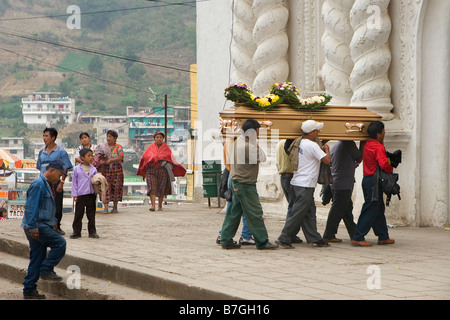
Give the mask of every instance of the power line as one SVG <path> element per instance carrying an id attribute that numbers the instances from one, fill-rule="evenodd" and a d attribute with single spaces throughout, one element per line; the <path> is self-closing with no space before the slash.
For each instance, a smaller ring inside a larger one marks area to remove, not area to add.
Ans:
<path id="1" fill-rule="evenodd" d="M 122 12 L 126 11 L 139 10 L 153 8 L 158 8 L 179 5 L 183 5 L 190 6 L 187 4 L 195 3 L 201 1 L 192 1 L 184 3 L 183 2 L 179 3 L 172 3 L 164 1 L 154 0 L 145 0 L 152 2 L 160 2 L 166 4 L 140 7 L 126 8 L 120 9 L 100 10 L 102 11 L 84 12 L 81 14 L 85 15 L 100 14 L 109 13 Z M 12 18 L 0 19 L 0 22 L 7 21 L 15 21 L 28 20 L 48 18 L 53 18 L 68 17 L 74 14 L 72 13 L 64 13 L 66 14 L 48 15 L 40 16 Z M 196 6 L 191 6 L 194 7 Z"/>
<path id="2" fill-rule="evenodd" d="M 36 58 L 25 55 L 0 47 L 0 50 L 21 56 L 28 59 L 49 65 L 51 66 L 60 68 L 67 71 L 73 72 L 80 75 L 98 80 L 99 81 L 100 81 L 134 90 L 143 92 L 148 93 L 152 93 L 149 91 L 125 85 L 121 83 L 116 82 L 109 80 L 103 79 L 99 77 L 74 70 L 64 67 L 47 62 L 44 61 Z"/>
<path id="3" fill-rule="evenodd" d="M 92 75 L 81 72 L 64 67 L 54 64 L 32 57 L 7 49 L 0 47 L 0 50 L 10 53 L 41 63 L 66 70 L 85 77 L 92 78 L 99 81 L 133 90 L 151 94 L 154 94 L 154 92 L 135 87 L 130 86 L 120 83 L 114 81 L 108 80 Z M 172 100 L 184 103 L 192 104 L 192 102 L 187 102 L 189 101 L 173 98 L 171 98 Z"/>
<path id="4" fill-rule="evenodd" d="M 23 39 L 37 42 L 44 43 L 68 49 L 75 50 L 87 53 L 92 54 L 123 60 L 135 63 L 138 63 L 150 66 L 168 69 L 181 72 L 190 73 L 196 73 L 196 72 L 189 70 L 159 64 L 141 60 L 139 59 L 128 58 L 111 53 L 104 52 L 87 49 L 84 48 L 71 46 L 55 42 L 48 40 L 35 38 L 23 35 L 20 35 L 2 31 L 0 31 L 0 34 L 2 34 Z"/>

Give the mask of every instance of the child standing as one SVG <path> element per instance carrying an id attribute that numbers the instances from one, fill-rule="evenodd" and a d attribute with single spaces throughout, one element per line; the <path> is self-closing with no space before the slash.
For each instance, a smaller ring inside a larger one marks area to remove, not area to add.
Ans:
<path id="1" fill-rule="evenodd" d="M 80 158 L 80 151 L 84 148 L 90 149 L 94 152 L 96 148 L 96 145 L 91 143 L 90 137 L 88 133 L 87 132 L 83 132 L 81 133 L 80 133 L 79 137 L 81 144 L 78 148 L 77 146 L 77 152 L 75 156 L 75 162 L 78 163 L 82 163 L 81 159 Z"/>
<path id="2" fill-rule="evenodd" d="M 95 222 L 96 204 L 96 195 L 91 180 L 94 175 L 97 174 L 97 170 L 91 163 L 93 159 L 93 151 L 87 148 L 83 148 L 80 152 L 80 156 L 81 164 L 75 167 L 73 172 L 72 191 L 72 196 L 76 202 L 74 219 L 73 224 L 73 232 L 70 238 L 75 239 L 81 237 L 82 221 L 86 207 L 86 215 L 88 219 L 88 232 L 90 238 L 100 238 L 96 232 Z"/>

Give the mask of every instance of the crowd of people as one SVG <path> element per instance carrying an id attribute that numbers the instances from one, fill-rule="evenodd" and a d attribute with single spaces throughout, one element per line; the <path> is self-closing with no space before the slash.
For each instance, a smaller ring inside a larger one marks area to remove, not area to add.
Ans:
<path id="1" fill-rule="evenodd" d="M 66 247 L 65 233 L 61 228 L 61 224 L 63 208 L 63 187 L 69 171 L 73 169 L 73 174 L 71 194 L 75 203 L 75 210 L 70 239 L 81 238 L 82 222 L 85 212 L 88 220 L 88 238 L 99 238 L 95 223 L 95 219 L 97 207 L 97 193 L 104 207 L 103 213 L 108 213 L 109 202 L 113 204 L 111 213 L 118 213 L 118 203 L 122 201 L 123 192 L 124 174 L 122 166 L 124 155 L 123 146 L 117 143 L 118 133 L 113 130 L 108 130 L 106 134 L 106 141 L 97 145 L 91 143 L 90 135 L 85 131 L 79 134 L 80 143 L 75 156 L 75 168 L 71 163 L 68 153 L 61 147 L 56 144 L 58 133 L 55 128 L 44 128 L 43 133 L 43 139 L 45 146 L 39 153 L 36 167 L 40 172 L 40 177 L 33 181 L 27 191 L 25 210 L 21 226 L 29 242 L 30 252 L 30 260 L 26 276 L 23 283 L 24 287 L 23 294 L 25 299 L 44 299 L 46 296 L 36 291 L 38 278 L 59 281 L 63 279 L 54 272 L 54 268 L 65 255 Z M 173 193 L 172 184 L 176 177 L 185 175 L 186 171 L 182 165 L 178 163 L 169 147 L 164 141 L 164 133 L 157 131 L 154 135 L 154 142 L 149 146 L 141 160 L 137 174 L 147 180 L 148 192 L 152 205 L 149 211 L 155 211 L 156 205 L 154 198 L 158 197 L 158 210 L 162 210 L 163 197 Z"/>
<path id="2" fill-rule="evenodd" d="M 278 144 L 276 150 L 277 166 L 283 191 L 288 202 L 288 207 L 284 226 L 274 244 L 270 242 L 263 218 L 263 213 L 256 187 L 260 161 L 264 163 L 266 156 L 257 143 L 260 125 L 255 119 L 248 119 L 242 126 L 242 134 L 233 141 L 226 141 L 224 149 L 229 167 L 229 188 L 232 194 L 227 198 L 228 203 L 220 235 L 217 241 L 224 249 L 236 249 L 249 242 L 242 243 L 232 240 L 239 226 L 241 217 L 245 217 L 243 229 L 248 228 L 257 249 L 275 249 L 279 247 L 293 249 L 293 243 L 304 242 L 298 235 L 301 229 L 307 242 L 314 247 L 327 247 L 332 243 L 343 242 L 335 236 L 342 219 L 351 240 L 352 245 L 366 247 L 373 245 L 364 239 L 368 232 L 373 229 L 379 245 L 394 244 L 394 240 L 390 239 L 385 216 L 385 206 L 382 194 L 383 190 L 377 179 L 377 169 L 390 174 L 394 171 L 384 145 L 385 128 L 381 121 L 372 122 L 367 129 L 370 140 L 361 142 L 359 150 L 354 141 L 337 141 L 330 150 L 327 141 L 319 140 L 319 133 L 325 124 L 310 120 L 302 122 L 302 134 L 296 139 L 281 140 Z M 323 237 L 317 230 L 316 215 L 316 207 L 314 197 L 315 189 L 319 179 L 330 189 L 332 204 L 329 212 Z M 354 222 L 352 196 L 355 180 L 355 168 L 363 162 L 363 178 L 362 183 L 364 202 L 357 223 Z"/>
<path id="3" fill-rule="evenodd" d="M 373 228 L 380 245 L 392 244 L 396 241 L 389 238 L 381 186 L 374 182 L 378 171 L 393 173 L 393 167 L 383 144 L 385 135 L 384 124 L 379 121 L 373 122 L 368 126 L 369 141 L 361 142 L 359 150 L 354 141 L 339 141 L 330 149 L 326 141 L 320 141 L 319 134 L 324 125 L 313 120 L 303 122 L 301 135 L 296 139 L 279 141 L 276 149 L 277 165 L 281 183 L 288 205 L 285 224 L 274 243 L 270 242 L 263 218 L 263 211 L 256 188 L 260 163 L 266 161 L 266 155 L 258 144 L 259 122 L 251 118 L 242 125 L 242 134 L 236 138 L 226 140 L 224 148 L 224 157 L 227 174 L 227 207 L 220 234 L 216 241 L 223 249 L 236 249 L 244 245 L 254 245 L 261 250 L 272 250 L 280 247 L 292 249 L 295 243 L 304 242 L 298 235 L 302 231 L 308 243 L 315 247 L 327 247 L 330 243 L 343 241 L 336 238 L 339 222 L 343 220 L 353 245 L 366 247 L 372 245 L 363 238 Z M 61 225 L 63 201 L 63 186 L 69 170 L 73 170 L 71 194 L 76 204 L 70 239 L 81 238 L 82 222 L 85 212 L 88 220 L 88 233 L 90 238 L 99 238 L 95 224 L 97 193 L 104 206 L 104 213 L 108 213 L 108 204 L 113 203 L 111 213 L 118 212 L 118 202 L 122 202 L 124 175 L 122 165 L 124 156 L 123 147 L 117 143 L 118 133 L 112 129 L 107 132 L 106 141 L 97 145 L 92 144 L 88 132 L 82 132 L 79 136 L 81 145 L 77 148 L 74 168 L 66 151 L 56 144 L 57 130 L 53 128 L 45 128 L 43 132 L 44 148 L 39 152 L 37 163 L 40 175 L 28 188 L 22 227 L 29 242 L 30 260 L 24 283 L 23 296 L 27 299 L 44 299 L 45 295 L 38 293 L 36 283 L 39 278 L 58 281 L 63 279 L 54 272 L 54 268 L 65 255 L 66 243 Z M 141 159 L 137 174 L 147 181 L 147 194 L 150 198 L 150 211 L 161 210 L 164 197 L 171 194 L 175 177 L 186 175 L 186 169 L 178 163 L 166 142 L 164 132 L 155 132 L 154 141 L 147 149 Z M 323 238 L 317 229 L 314 194 L 319 178 L 326 180 L 329 184 L 332 201 Z M 355 168 L 363 162 L 363 174 L 362 187 L 365 200 L 358 221 L 354 222 L 352 196 L 355 179 Z M 233 240 L 242 218 L 244 226 L 239 242 Z"/>

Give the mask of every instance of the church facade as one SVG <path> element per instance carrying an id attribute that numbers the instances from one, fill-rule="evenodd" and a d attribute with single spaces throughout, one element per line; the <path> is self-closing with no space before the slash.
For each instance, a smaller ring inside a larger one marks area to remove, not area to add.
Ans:
<path id="1" fill-rule="evenodd" d="M 386 127 L 385 147 L 388 151 L 403 150 L 403 161 L 395 171 L 400 174 L 401 200 L 394 198 L 386 212 L 388 220 L 393 224 L 413 226 L 447 226 L 450 220 L 450 62 L 450 2 L 446 0 L 212 0 L 197 3 L 197 90 L 199 145 L 203 160 L 221 159 L 221 146 L 218 132 L 220 111 L 233 106 L 224 99 L 224 89 L 231 83 L 242 82 L 250 86 L 256 94 L 263 94 L 275 82 L 289 81 L 299 87 L 303 95 L 325 92 L 333 96 L 330 105 L 363 106 L 381 116 Z M 258 188 L 265 212 L 285 214 L 280 205 L 286 207 L 275 166 L 274 155 L 269 152 L 269 161 L 261 167 Z M 358 216 L 362 203 L 361 178 L 362 170 L 358 170 L 354 193 L 355 200 L 354 215 Z"/>

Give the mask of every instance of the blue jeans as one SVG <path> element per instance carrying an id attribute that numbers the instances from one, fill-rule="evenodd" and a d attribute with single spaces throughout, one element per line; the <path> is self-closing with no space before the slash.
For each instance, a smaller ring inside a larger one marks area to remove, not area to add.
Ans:
<path id="1" fill-rule="evenodd" d="M 38 281 L 40 274 L 45 274 L 53 271 L 54 268 L 60 261 L 64 257 L 66 249 L 66 240 L 51 227 L 47 225 L 43 225 L 39 227 L 39 237 L 36 239 L 32 238 L 28 230 L 29 229 L 24 229 L 27 238 L 29 242 L 30 250 L 30 262 L 28 268 L 27 274 L 23 282 L 24 287 L 23 292 L 26 293 L 36 290 L 36 282 Z M 47 256 L 47 248 L 50 247 L 50 250 Z"/>
<path id="2" fill-rule="evenodd" d="M 389 238 L 385 214 L 385 208 L 382 191 L 379 192 L 380 197 L 379 201 L 372 201 L 372 184 L 373 176 L 365 176 L 362 181 L 362 185 L 365 202 L 362 207 L 361 213 L 357 223 L 355 232 L 352 239 L 356 241 L 364 241 L 367 234 L 370 230 L 372 228 L 379 241 L 390 239 Z"/>

